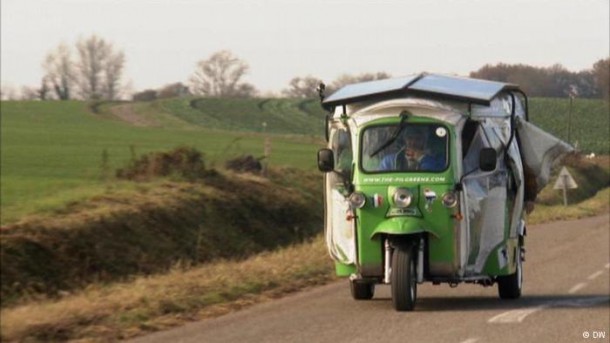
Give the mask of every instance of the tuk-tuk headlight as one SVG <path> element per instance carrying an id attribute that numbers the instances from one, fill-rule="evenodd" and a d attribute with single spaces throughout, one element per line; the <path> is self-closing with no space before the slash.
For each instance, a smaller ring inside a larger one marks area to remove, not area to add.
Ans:
<path id="1" fill-rule="evenodd" d="M 366 202 L 366 197 L 363 193 L 359 192 L 353 192 L 349 197 L 349 201 L 350 205 L 353 209 L 356 208 L 362 208 Z"/>
<path id="2" fill-rule="evenodd" d="M 452 208 L 456 206 L 458 201 L 458 198 L 456 193 L 454 192 L 448 192 L 443 195 L 442 200 L 443 205 L 448 208 Z"/>
<path id="3" fill-rule="evenodd" d="M 404 208 L 408 207 L 411 203 L 412 199 L 412 194 L 408 189 L 402 188 L 397 188 L 393 196 L 393 199 L 396 206 L 400 208 Z"/>

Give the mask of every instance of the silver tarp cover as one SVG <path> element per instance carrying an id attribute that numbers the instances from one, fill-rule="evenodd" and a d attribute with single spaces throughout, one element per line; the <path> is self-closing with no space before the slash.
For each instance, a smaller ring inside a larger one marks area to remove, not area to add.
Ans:
<path id="1" fill-rule="evenodd" d="M 571 146 L 539 128 L 533 124 L 524 120 L 517 119 L 517 129 L 521 142 L 522 154 L 524 163 L 528 165 L 537 177 L 536 181 L 539 192 L 548 182 L 550 175 L 551 168 L 555 160 L 561 156 L 573 150 Z"/>
<path id="2" fill-rule="evenodd" d="M 466 276 L 480 273 L 491 252 L 504 240 L 504 228 L 507 222 L 508 216 L 512 216 L 512 211 L 520 213 L 522 207 L 518 208 L 513 206 L 512 210 L 507 208 L 506 204 L 509 188 L 509 168 L 502 158 L 502 154 L 498 154 L 497 167 L 493 172 L 484 172 L 479 169 L 479 154 L 482 148 L 489 147 L 499 149 L 504 142 L 505 135 L 489 120 L 485 125 L 479 127 L 467 152 L 464 159 L 464 172 L 469 174 L 463 180 L 464 190 L 466 201 L 466 218 L 468 234 L 467 246 L 465 249 L 468 253 L 465 269 Z M 509 190 L 516 194 L 522 186 L 513 185 Z"/>

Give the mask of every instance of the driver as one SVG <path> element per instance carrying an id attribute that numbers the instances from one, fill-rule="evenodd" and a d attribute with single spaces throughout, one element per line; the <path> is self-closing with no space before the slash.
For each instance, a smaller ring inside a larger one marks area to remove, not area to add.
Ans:
<path id="1" fill-rule="evenodd" d="M 381 162 L 380 170 L 387 171 L 439 171 L 443 170 L 445 166 L 444 159 L 429 153 L 426 149 L 426 144 L 427 140 L 424 132 L 420 130 L 408 132 L 403 139 L 403 147 L 397 153 L 389 155 L 383 158 Z"/>

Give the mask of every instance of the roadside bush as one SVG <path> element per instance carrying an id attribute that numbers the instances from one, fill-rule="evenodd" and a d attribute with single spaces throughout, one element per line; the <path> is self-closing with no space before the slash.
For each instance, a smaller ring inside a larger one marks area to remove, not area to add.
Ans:
<path id="1" fill-rule="evenodd" d="M 136 93 L 132 96 L 133 101 L 152 101 L 157 99 L 157 91 L 149 89 L 141 92 Z"/>
<path id="2" fill-rule="evenodd" d="M 604 188 L 610 186 L 610 173 L 608 157 L 597 157 L 589 158 L 577 153 L 572 153 L 565 156 L 561 162 L 552 170 L 550 182 L 542 191 L 535 202 L 546 205 L 555 205 L 563 203 L 563 193 L 559 190 L 552 189 L 562 167 L 565 166 L 574 179 L 579 188 L 568 190 L 568 198 L 571 205 L 588 199 Z"/>
<path id="3" fill-rule="evenodd" d="M 251 155 L 245 155 L 247 156 L 242 156 L 226 161 L 225 166 L 227 169 L 239 172 L 247 172 L 256 174 L 261 172 L 263 168 L 260 160 L 263 158 L 255 158 Z"/>
<path id="4" fill-rule="evenodd" d="M 166 98 L 181 97 L 187 96 L 191 95 L 188 87 L 179 82 L 177 83 L 173 83 L 165 86 L 160 89 L 157 93 L 157 97 L 160 99 Z"/>
<path id="5" fill-rule="evenodd" d="M 168 152 L 154 152 L 141 156 L 139 159 L 132 161 L 130 166 L 116 170 L 116 174 L 117 178 L 139 181 L 149 180 L 154 177 L 177 176 L 186 180 L 193 181 L 204 177 L 206 172 L 202 153 L 193 148 L 187 147 L 178 147 Z"/>

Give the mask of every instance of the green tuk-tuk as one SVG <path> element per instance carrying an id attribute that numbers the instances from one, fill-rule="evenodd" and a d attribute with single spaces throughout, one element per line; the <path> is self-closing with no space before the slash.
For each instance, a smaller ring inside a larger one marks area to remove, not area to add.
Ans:
<path id="1" fill-rule="evenodd" d="M 490 81 L 431 74 L 421 74 L 347 85 L 325 99 L 321 90 L 322 106 L 328 110 L 326 133 L 328 148 L 318 151 L 318 166 L 325 174 L 325 233 L 329 252 L 335 263 L 337 275 L 349 277 L 353 299 L 372 299 L 376 284 L 390 284 L 394 309 L 401 311 L 412 311 L 416 301 L 418 284 L 425 282 L 457 284 L 465 282 L 489 286 L 497 283 L 500 298 L 517 298 L 521 295 L 526 228 L 524 220 L 525 206 L 547 182 L 552 162 L 571 147 L 529 123 L 526 94 L 515 85 Z"/>

